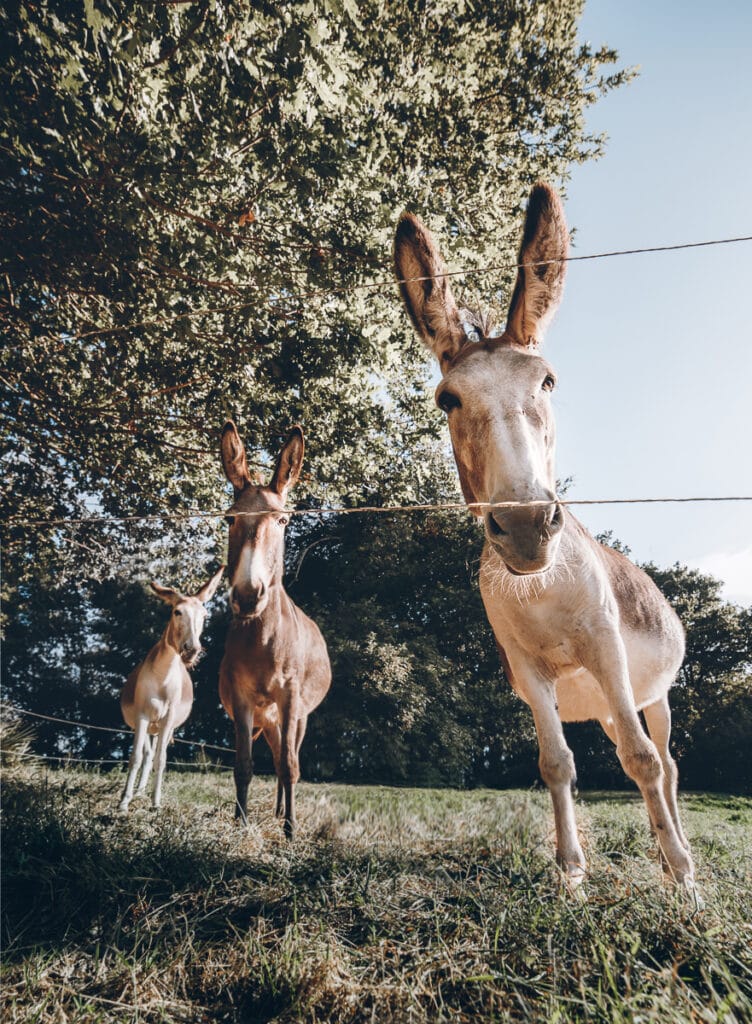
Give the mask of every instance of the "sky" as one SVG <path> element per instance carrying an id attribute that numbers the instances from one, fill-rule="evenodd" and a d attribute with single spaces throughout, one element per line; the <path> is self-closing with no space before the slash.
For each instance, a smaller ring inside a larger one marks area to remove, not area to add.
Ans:
<path id="1" fill-rule="evenodd" d="M 628 256 L 569 264 L 563 304 L 547 336 L 544 353 L 557 370 L 557 476 L 574 478 L 569 498 L 752 495 L 752 331 L 749 305 L 752 288 L 752 242 L 675 252 Z M 620 65 L 639 66 L 639 76 L 589 109 L 588 128 L 609 134 L 604 158 L 574 169 L 564 202 L 569 223 L 576 231 L 572 255 L 752 235 L 752 4 L 747 0 L 717 0 L 713 4 L 662 0 L 588 0 L 579 37 L 596 46 L 607 43 L 619 51 Z M 575 512 L 592 532 L 610 531 L 631 549 L 632 558 L 666 567 L 677 562 L 701 569 L 723 580 L 726 599 L 752 604 L 752 503 L 580 507 Z"/>

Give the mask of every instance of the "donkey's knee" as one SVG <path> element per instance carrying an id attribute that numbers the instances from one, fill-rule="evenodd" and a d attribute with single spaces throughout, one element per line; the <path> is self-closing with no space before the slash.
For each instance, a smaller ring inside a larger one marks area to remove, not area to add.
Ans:
<path id="1" fill-rule="evenodd" d="M 678 786 L 679 775 L 677 766 L 675 761 L 667 751 L 662 758 L 663 768 L 667 789 L 674 794 Z"/>
<path id="2" fill-rule="evenodd" d="M 576 772 L 573 755 L 567 747 L 554 751 L 541 752 L 539 759 L 539 768 L 541 776 L 549 788 L 573 787 L 576 781 Z"/>
<path id="3" fill-rule="evenodd" d="M 279 780 L 280 785 L 283 787 L 291 785 L 296 785 L 300 777 L 300 773 L 297 765 L 287 765 L 283 764 L 280 769 Z"/>
<path id="4" fill-rule="evenodd" d="M 655 786 L 663 777 L 663 766 L 655 745 L 645 737 L 642 742 L 617 747 L 617 754 L 626 774 L 641 788 Z"/>

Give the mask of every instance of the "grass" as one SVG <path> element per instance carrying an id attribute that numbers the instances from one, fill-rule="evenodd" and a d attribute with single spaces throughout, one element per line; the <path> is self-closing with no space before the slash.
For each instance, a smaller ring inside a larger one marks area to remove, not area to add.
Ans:
<path id="1" fill-rule="evenodd" d="M 580 899 L 563 893 L 552 860 L 551 816 L 546 792 L 466 792 L 300 784 L 299 792 L 300 837 L 288 845 L 272 815 L 273 787 L 268 779 L 253 780 L 250 827 L 242 830 L 231 821 L 232 775 L 172 774 L 166 779 L 167 806 L 155 814 L 141 801 L 126 819 L 114 813 L 123 776 L 13 766 L 4 772 L 3 1022 L 88 1022 L 294 1022 L 447 1021 L 752 1022 L 752 800 L 691 795 L 681 801 L 706 907 L 700 912 L 681 894 L 664 886 L 641 804 L 627 795 L 588 795 L 579 801 L 578 814 L 592 870 Z"/>

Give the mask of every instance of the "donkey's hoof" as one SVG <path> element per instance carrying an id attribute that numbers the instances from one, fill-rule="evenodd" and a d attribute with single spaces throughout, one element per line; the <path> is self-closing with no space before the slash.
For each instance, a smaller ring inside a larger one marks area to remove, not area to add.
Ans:
<path id="1" fill-rule="evenodd" d="M 693 913 L 698 913 L 704 911 L 706 907 L 705 901 L 700 894 L 696 886 L 693 878 L 685 878 L 682 883 L 685 894 Z"/>
<path id="2" fill-rule="evenodd" d="M 566 867 L 562 874 L 564 887 L 568 894 L 576 896 L 580 898 L 584 898 L 584 891 L 581 886 L 586 877 L 587 872 L 585 866 L 576 865 Z"/>
<path id="3" fill-rule="evenodd" d="M 118 812 L 122 813 L 124 814 L 128 812 L 129 806 L 129 801 L 122 800 L 118 805 Z"/>

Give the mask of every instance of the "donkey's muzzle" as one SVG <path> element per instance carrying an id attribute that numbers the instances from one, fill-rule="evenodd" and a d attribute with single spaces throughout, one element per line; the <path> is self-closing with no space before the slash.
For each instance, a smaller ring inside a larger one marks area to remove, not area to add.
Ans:
<path id="1" fill-rule="evenodd" d="M 521 575 L 542 571 L 550 565 L 556 546 L 551 544 L 564 527 L 563 507 L 556 501 L 543 505 L 534 505 L 511 508 L 489 509 L 485 517 L 487 537 L 512 572 Z"/>
<path id="2" fill-rule="evenodd" d="M 200 645 L 196 646 L 187 642 L 181 647 L 180 655 L 183 662 L 188 668 L 194 667 L 204 653 L 204 648 Z"/>
<path id="3" fill-rule="evenodd" d="M 231 592 L 231 603 L 234 613 L 241 618 L 249 618 L 260 612 L 265 604 L 267 588 L 262 581 L 255 585 L 249 585 L 242 587 L 234 586 Z"/>

